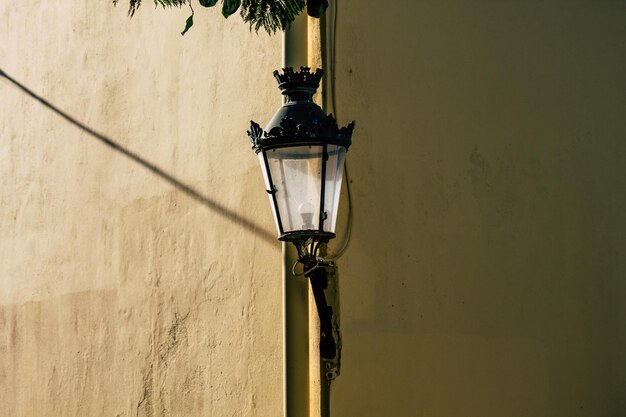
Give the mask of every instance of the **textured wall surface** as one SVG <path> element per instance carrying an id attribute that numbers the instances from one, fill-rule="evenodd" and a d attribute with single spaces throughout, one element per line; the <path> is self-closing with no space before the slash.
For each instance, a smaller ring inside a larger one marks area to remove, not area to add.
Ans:
<path id="1" fill-rule="evenodd" d="M 116 149 L 79 129 L 0 77 L 0 416 L 14 417 L 53 416 L 271 416 L 282 411 L 280 301 L 281 257 L 257 162 L 245 134 L 250 119 L 267 120 L 280 100 L 270 71 L 280 64 L 280 38 L 251 33 L 236 15 L 225 21 L 216 9 L 197 9 L 195 26 L 184 38 L 179 35 L 189 10 L 157 10 L 148 1 L 131 21 L 126 16 L 126 4 L 114 8 L 110 2 L 66 2 L 36 1 L 28 3 L 0 2 L 0 68 L 51 103 L 120 146 Z"/>
<path id="2" fill-rule="evenodd" d="M 626 141 L 626 3 L 617 1 L 413 1 L 385 2 L 369 0 L 354 8 L 347 0 L 339 3 L 336 43 L 337 111 L 340 121 L 358 120 L 349 156 L 354 202 L 354 232 L 347 254 L 340 260 L 342 317 L 344 343 L 342 376 L 333 384 L 332 407 L 335 416 L 453 417 L 626 416 Z"/>

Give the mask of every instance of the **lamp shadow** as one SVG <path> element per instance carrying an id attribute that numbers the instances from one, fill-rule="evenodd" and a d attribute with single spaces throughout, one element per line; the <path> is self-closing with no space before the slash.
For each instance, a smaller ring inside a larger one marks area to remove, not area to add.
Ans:
<path id="1" fill-rule="evenodd" d="M 278 240 L 270 233 L 262 229 L 250 220 L 230 210 L 221 204 L 210 198 L 202 194 L 193 188 L 137 154 L 125 148 L 116 142 L 86 125 L 69 115 L 34 92 L 10 76 L 0 69 L 0 77 L 4 78 L 25 93 L 59 116 L 107 146 L 113 149 L 146 169 L 166 181 L 185 194 L 221 216 L 229 219 L 236 223 L 240 226 L 254 233 L 263 240 L 274 243 Z"/>

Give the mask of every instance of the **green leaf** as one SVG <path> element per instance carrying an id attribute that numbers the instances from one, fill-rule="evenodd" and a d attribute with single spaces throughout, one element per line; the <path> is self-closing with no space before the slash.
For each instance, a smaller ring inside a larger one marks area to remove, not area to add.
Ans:
<path id="1" fill-rule="evenodd" d="M 190 15 L 186 21 L 186 24 L 184 29 L 181 33 L 181 35 L 185 35 L 185 34 L 193 25 L 193 12 L 192 15 Z"/>
<path id="2" fill-rule="evenodd" d="M 274 33 L 278 30 L 284 31 L 288 29 L 295 18 L 306 6 L 305 0 L 242 0 L 242 10 L 241 14 L 244 21 L 250 24 L 250 29 L 257 31 L 262 27 L 270 34 Z"/>
<path id="3" fill-rule="evenodd" d="M 214 7 L 217 2 L 217 0 L 199 0 L 199 2 L 202 6 L 207 7 Z"/>
<path id="4" fill-rule="evenodd" d="M 225 18 L 227 18 L 231 15 L 236 12 L 239 7 L 241 3 L 241 0 L 223 0 L 223 2 L 222 13 Z"/>

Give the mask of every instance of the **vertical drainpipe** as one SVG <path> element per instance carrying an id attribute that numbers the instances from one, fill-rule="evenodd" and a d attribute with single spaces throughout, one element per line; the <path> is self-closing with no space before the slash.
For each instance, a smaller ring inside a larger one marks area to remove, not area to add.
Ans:
<path id="1" fill-rule="evenodd" d="M 309 329 L 308 280 L 303 276 L 293 276 L 292 267 L 297 258 L 296 252 L 292 245 L 282 242 L 283 260 L 283 379 L 284 417 L 309 417 Z M 294 21 L 289 29 L 283 34 L 283 67 L 292 67 L 296 70 L 308 64 L 308 16 L 304 10 Z"/>
<path id="2" fill-rule="evenodd" d="M 329 417 L 327 392 L 326 388 L 327 382 L 320 355 L 320 322 L 315 300 L 310 284 L 309 287 L 309 390 L 309 409 L 310 417 Z M 326 108 L 323 104 L 326 93 L 325 88 L 331 75 L 328 73 L 328 69 L 324 64 L 323 54 L 324 24 L 326 17 L 320 18 L 308 17 L 308 66 L 312 68 L 324 68 L 326 73 L 314 97 L 314 101 L 326 112 Z M 321 254 L 325 253 L 325 246 L 323 246 Z"/>

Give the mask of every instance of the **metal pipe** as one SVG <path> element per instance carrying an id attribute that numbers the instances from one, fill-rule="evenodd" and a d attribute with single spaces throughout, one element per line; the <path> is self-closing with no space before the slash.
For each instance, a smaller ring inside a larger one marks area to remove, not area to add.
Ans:
<path id="1" fill-rule="evenodd" d="M 303 276 L 295 276 L 292 272 L 292 266 L 298 257 L 293 245 L 284 242 L 282 246 L 283 252 L 283 371 L 284 417 L 309 417 L 309 325 L 308 280 Z M 294 21 L 291 26 L 283 35 L 283 67 L 292 67 L 297 70 L 301 66 L 307 66 L 308 60 L 308 17 L 304 10 Z"/>

